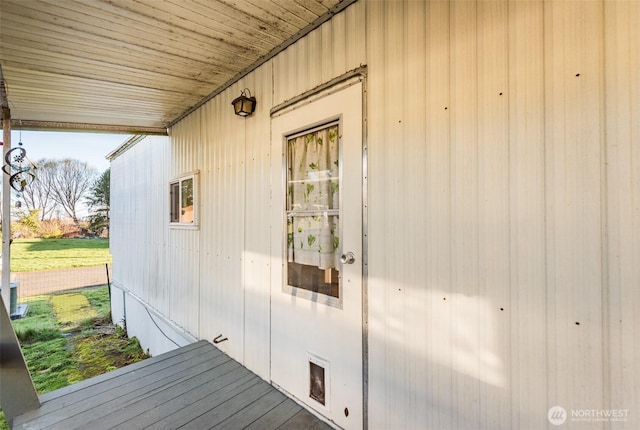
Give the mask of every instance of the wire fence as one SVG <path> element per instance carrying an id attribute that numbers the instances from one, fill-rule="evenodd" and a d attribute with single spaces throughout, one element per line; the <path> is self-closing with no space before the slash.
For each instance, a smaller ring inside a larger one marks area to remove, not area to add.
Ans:
<path id="1" fill-rule="evenodd" d="M 106 287 L 110 284 L 111 274 L 111 267 L 107 263 L 105 265 L 86 267 L 41 271 L 23 272 L 11 272 L 11 294 L 10 313 L 12 319 L 20 319 L 29 316 L 29 304 L 38 301 L 44 300 L 54 305 L 56 314 L 63 312 L 72 312 L 76 318 L 86 318 L 93 317 L 93 310 L 87 301 L 87 297 L 76 294 L 79 290 L 85 290 L 97 287 Z M 108 304 L 109 296 L 105 296 Z M 82 298 L 82 303 L 77 302 Z"/>
<path id="2" fill-rule="evenodd" d="M 57 293 L 65 291 L 97 286 L 106 285 L 110 282 L 111 276 L 111 267 L 107 264 L 99 266 L 85 267 L 42 271 L 22 272 L 12 272 L 11 279 L 12 282 L 17 282 L 17 294 L 18 300 L 29 297 L 41 295 Z"/>

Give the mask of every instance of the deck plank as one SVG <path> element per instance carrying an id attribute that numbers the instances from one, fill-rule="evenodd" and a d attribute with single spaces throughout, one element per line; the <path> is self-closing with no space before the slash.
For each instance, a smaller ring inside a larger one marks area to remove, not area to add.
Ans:
<path id="1" fill-rule="evenodd" d="M 168 390 L 153 397 L 146 402 L 135 405 L 131 405 L 116 419 L 112 417 L 108 422 L 113 427 L 126 422 L 127 426 L 131 428 L 140 428 L 144 426 L 152 426 L 157 422 L 162 421 L 188 407 L 191 403 L 201 400 L 204 404 L 210 396 L 212 391 L 210 387 L 219 383 L 236 383 L 240 384 L 253 377 L 240 371 L 244 369 L 242 369 L 236 365 L 236 368 L 225 374 L 217 376 L 203 375 L 202 381 L 191 381 L 200 383 L 196 386 L 190 385 L 186 387 L 179 387 L 181 390 Z M 238 377 L 242 378 L 244 373 L 244 379 L 238 379 Z M 228 363 L 227 366 L 236 363 Z"/>
<path id="2" fill-rule="evenodd" d="M 95 414 L 100 411 L 106 414 L 117 408 L 126 401 L 131 401 L 137 397 L 148 395 L 159 389 L 167 388 L 180 382 L 181 378 L 188 377 L 193 373 L 198 374 L 211 367 L 228 362 L 228 358 L 213 351 L 208 351 L 190 360 L 188 367 L 176 372 L 176 362 L 170 366 L 159 368 L 157 372 L 132 372 L 118 376 L 110 381 L 106 381 L 99 386 L 97 384 L 93 386 L 95 390 L 86 398 L 87 390 L 68 394 L 64 407 L 56 407 L 58 402 L 45 403 L 40 413 L 41 422 L 54 424 L 59 421 L 66 421 L 89 410 Z M 118 396 L 114 398 L 112 391 L 116 387 L 118 391 Z M 169 363 L 165 360 L 162 366 Z"/>
<path id="3" fill-rule="evenodd" d="M 126 374 L 152 366 L 156 367 L 160 363 L 164 361 L 170 360 L 177 356 L 188 359 L 189 356 L 193 354 L 197 355 L 201 351 L 208 350 L 207 346 L 208 342 L 203 340 L 188 345 L 165 353 L 106 373 L 42 395 L 40 397 L 41 402 L 49 403 L 57 398 L 64 397 L 70 393 L 75 393 L 81 390 L 106 381 L 111 380 L 117 376 Z"/>
<path id="4" fill-rule="evenodd" d="M 303 409 L 295 415 L 284 424 L 277 429 L 280 430 L 297 430 L 301 429 L 310 430 L 324 430 L 330 428 L 327 424 L 321 421 L 317 418 L 307 411 Z"/>
<path id="5" fill-rule="evenodd" d="M 277 429 L 302 410 L 302 407 L 295 403 L 294 401 L 288 400 L 289 401 L 284 401 L 267 413 L 260 417 L 244 428 L 247 430 L 254 430 Z"/>
<path id="6" fill-rule="evenodd" d="M 136 429 L 202 429 L 206 428 L 231 429 L 326 429 L 330 427 L 312 415 L 272 386 L 206 341 L 201 341 L 56 391 L 40 397 L 42 408 L 15 418 L 13 428 L 17 430 L 31 429 L 66 430 L 90 428 L 96 430 L 117 428 Z"/>
<path id="7" fill-rule="evenodd" d="M 91 403 L 94 404 L 91 415 L 91 420 L 87 421 L 86 413 L 90 408 L 83 407 L 80 413 L 58 422 L 55 428 L 68 429 L 85 424 L 86 427 L 99 426 L 107 426 L 113 428 L 122 423 L 145 412 L 158 407 L 170 400 L 186 393 L 194 387 L 211 381 L 229 371 L 240 366 L 236 363 L 227 360 L 208 370 L 199 366 L 169 384 L 155 385 L 151 386 L 147 385 L 132 393 L 114 398 L 107 393 L 93 398 Z M 132 381 L 133 384 L 140 381 Z"/>
<path id="8" fill-rule="evenodd" d="M 228 418 L 214 426 L 211 428 L 216 430 L 227 429 L 243 429 L 257 420 L 264 415 L 268 413 L 286 400 L 286 396 L 279 392 L 274 390 L 270 390 L 264 395 L 244 408 L 238 410 Z"/>
<path id="9" fill-rule="evenodd" d="M 206 347 L 206 343 L 198 342 L 199 348 L 189 348 L 181 354 L 175 350 L 107 373 L 66 387 L 59 390 L 54 391 L 52 396 L 44 395 L 40 397 L 42 406 L 38 412 L 39 415 L 65 407 L 73 403 L 84 400 L 89 397 L 121 387 L 123 382 L 132 377 L 142 379 L 161 371 L 191 360 L 196 360 L 205 353 L 211 353 L 215 355 L 223 355 L 219 350 L 211 351 Z M 62 395 L 57 392 L 65 390 Z"/>
<path id="10" fill-rule="evenodd" d="M 197 418 L 207 411 L 218 406 L 223 403 L 229 398 L 258 384 L 259 378 L 246 375 L 245 376 L 220 389 L 217 390 L 209 395 L 184 406 L 170 415 L 166 416 L 161 420 L 152 424 L 144 428 L 159 430 L 170 428 L 177 428 Z"/>
<path id="11" fill-rule="evenodd" d="M 252 403 L 256 401 L 269 392 L 271 387 L 265 383 L 258 383 L 251 386 L 232 397 L 229 398 L 215 407 L 209 410 L 179 428 L 186 430 L 197 430 L 210 429 L 214 425 L 223 421 L 241 409 L 245 408 Z"/>

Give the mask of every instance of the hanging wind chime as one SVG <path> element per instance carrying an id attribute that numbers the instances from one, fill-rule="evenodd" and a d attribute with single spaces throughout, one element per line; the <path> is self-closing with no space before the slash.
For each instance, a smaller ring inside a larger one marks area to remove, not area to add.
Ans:
<path id="1" fill-rule="evenodd" d="M 15 196 L 18 200 L 22 197 L 22 194 L 27 186 L 32 183 L 35 178 L 35 174 L 33 173 L 36 168 L 34 164 L 27 159 L 26 154 L 26 150 L 22 147 L 21 130 L 18 145 L 19 146 L 8 151 L 4 158 L 5 159 L 5 163 L 2 167 L 3 172 L 9 177 L 9 183 L 11 188 L 16 192 Z M 19 208 L 23 205 L 20 200 L 16 201 L 16 207 Z"/>

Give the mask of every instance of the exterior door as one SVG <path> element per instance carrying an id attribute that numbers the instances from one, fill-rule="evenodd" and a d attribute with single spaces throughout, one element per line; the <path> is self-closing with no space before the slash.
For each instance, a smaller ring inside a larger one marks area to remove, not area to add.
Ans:
<path id="1" fill-rule="evenodd" d="M 362 82 L 357 79 L 342 84 L 343 87 L 275 115 L 272 120 L 273 171 L 282 172 L 281 177 L 274 177 L 274 243 L 281 243 L 280 249 L 273 250 L 275 261 L 272 280 L 271 365 L 272 382 L 319 414 L 343 428 L 361 428 L 363 423 L 362 290 L 363 151 L 362 140 Z"/>

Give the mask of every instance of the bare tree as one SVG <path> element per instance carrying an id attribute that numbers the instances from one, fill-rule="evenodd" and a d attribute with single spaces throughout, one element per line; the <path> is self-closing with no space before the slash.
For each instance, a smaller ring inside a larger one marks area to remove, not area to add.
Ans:
<path id="1" fill-rule="evenodd" d="M 91 187 L 95 180 L 98 173 L 96 169 L 92 168 L 85 162 L 73 159 L 64 159 L 56 162 L 56 166 L 53 178 L 52 195 L 53 199 L 76 224 L 78 224 L 77 210 L 77 206 Z"/>
<path id="2" fill-rule="evenodd" d="M 59 161 L 53 160 L 42 159 L 35 163 L 36 168 L 35 173 L 36 177 L 32 183 L 23 190 L 22 195 L 26 207 L 29 211 L 40 209 L 40 221 L 51 219 L 55 212 L 57 204 L 53 198 L 53 192 L 54 180 L 57 169 L 57 165 Z"/>

